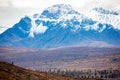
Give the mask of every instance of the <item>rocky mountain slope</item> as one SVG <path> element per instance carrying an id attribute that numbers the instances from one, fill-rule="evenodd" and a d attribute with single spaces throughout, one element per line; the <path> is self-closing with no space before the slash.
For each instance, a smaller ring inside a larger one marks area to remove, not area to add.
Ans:
<path id="1" fill-rule="evenodd" d="M 17 23 L 11 28 L 10 28 L 0 35 L 0 46 L 7 46 L 18 47 L 37 48 L 52 48 L 66 46 L 98 46 L 99 44 L 99 47 L 108 46 L 120 46 L 120 30 L 115 28 L 116 26 L 108 21 L 109 20 L 111 20 L 111 18 L 104 18 L 104 22 L 102 19 L 104 17 L 103 14 L 107 16 L 107 15 L 111 15 L 118 16 L 119 18 L 119 13 L 111 11 L 106 10 L 102 8 L 94 8 L 93 11 L 96 11 L 101 14 L 101 15 L 102 16 L 97 15 L 95 19 L 88 15 L 88 16 L 85 15 L 80 13 L 73 9 L 70 5 L 58 4 L 47 8 L 40 14 L 35 14 L 32 16 L 26 16 L 24 17 Z M 99 16 L 99 19 L 97 19 L 96 20 L 97 16 Z M 118 23 L 117 26 L 118 26 L 119 25 L 119 21 L 116 22 Z M 102 20 L 103 22 L 100 21 Z"/>

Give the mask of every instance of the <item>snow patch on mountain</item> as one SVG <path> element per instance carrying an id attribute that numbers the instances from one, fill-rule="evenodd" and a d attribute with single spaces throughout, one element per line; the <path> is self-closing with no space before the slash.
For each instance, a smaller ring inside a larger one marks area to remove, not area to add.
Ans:
<path id="1" fill-rule="evenodd" d="M 24 33 L 28 33 L 30 32 L 23 29 L 20 27 L 17 28 L 19 29 Z"/>
<path id="2" fill-rule="evenodd" d="M 105 23 L 104 25 L 103 25 L 97 22 L 98 23 L 96 23 L 93 25 L 87 25 L 82 28 L 85 29 L 87 31 L 92 30 L 100 32 L 104 31 L 104 30 L 106 27 Z"/>
<path id="3" fill-rule="evenodd" d="M 34 31 L 36 34 L 43 33 L 48 29 L 45 25 L 44 27 L 42 23 L 34 29 Z"/>
<path id="4" fill-rule="evenodd" d="M 83 12 L 84 15 L 90 18 L 95 21 L 98 21 L 99 23 L 106 24 L 111 24 L 114 28 L 119 29 L 120 29 L 120 12 L 118 12 L 120 11 L 116 12 L 112 10 L 105 9 L 100 7 L 101 8 L 95 8 L 91 10 L 89 10 L 85 12 Z"/>
<path id="5" fill-rule="evenodd" d="M 36 22 L 35 24 L 35 19 L 34 18 L 30 18 L 32 19 L 32 27 L 31 27 L 29 35 L 30 37 L 34 37 L 34 34 L 41 34 L 45 32 L 48 28 L 49 27 L 45 26 L 41 23 L 37 26 Z"/>

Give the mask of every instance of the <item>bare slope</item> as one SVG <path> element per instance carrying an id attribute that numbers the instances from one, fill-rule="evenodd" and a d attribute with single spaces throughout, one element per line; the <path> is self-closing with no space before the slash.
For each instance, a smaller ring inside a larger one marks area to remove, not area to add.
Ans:
<path id="1" fill-rule="evenodd" d="M 77 79 L 70 77 L 63 76 L 50 74 L 43 72 L 34 71 L 21 68 L 17 66 L 15 66 L 11 64 L 4 62 L 0 62 L 0 80 L 101 80 L 99 79 Z"/>

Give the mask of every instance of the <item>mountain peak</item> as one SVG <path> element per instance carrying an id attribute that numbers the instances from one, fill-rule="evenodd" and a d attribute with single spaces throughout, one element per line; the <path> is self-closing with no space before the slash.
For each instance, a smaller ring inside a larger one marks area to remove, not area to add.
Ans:
<path id="1" fill-rule="evenodd" d="M 52 7 L 62 10 L 72 10 L 72 6 L 71 5 L 63 4 L 55 4 L 57 5 L 52 5 L 54 6 L 47 8 L 49 9 L 54 8 Z"/>
<path id="2" fill-rule="evenodd" d="M 43 18 L 57 19 L 61 16 L 66 14 L 70 14 L 75 13 L 75 12 L 70 5 L 60 4 L 56 4 L 58 5 L 54 5 L 50 7 L 49 7 L 43 11 L 43 12 L 40 17 Z"/>
<path id="3" fill-rule="evenodd" d="M 103 7 L 99 7 L 92 9 L 100 13 L 105 14 L 118 15 L 119 15 L 119 13 L 115 11 L 102 8 Z"/>

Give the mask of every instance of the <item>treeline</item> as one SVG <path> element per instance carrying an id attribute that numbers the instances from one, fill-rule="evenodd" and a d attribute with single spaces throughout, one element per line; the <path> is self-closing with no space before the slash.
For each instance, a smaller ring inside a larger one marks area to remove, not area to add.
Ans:
<path id="1" fill-rule="evenodd" d="M 120 70 L 116 69 L 112 69 L 100 70 L 90 70 L 92 69 L 84 70 L 70 70 L 66 69 L 66 70 L 55 69 L 51 69 L 46 72 L 59 75 L 72 76 L 70 77 L 81 78 L 90 78 L 94 79 L 92 78 L 101 79 L 111 79 L 112 80 L 113 79 L 120 80 Z"/>

